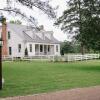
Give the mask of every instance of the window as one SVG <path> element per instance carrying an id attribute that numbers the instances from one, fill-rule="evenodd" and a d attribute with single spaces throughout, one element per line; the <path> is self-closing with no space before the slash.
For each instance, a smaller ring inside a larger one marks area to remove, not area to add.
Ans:
<path id="1" fill-rule="evenodd" d="M 21 44 L 18 44 L 18 51 L 20 54 L 21 50 Z"/>
<path id="2" fill-rule="evenodd" d="M 43 45 L 40 45 L 40 52 L 43 52 Z"/>
<path id="3" fill-rule="evenodd" d="M 30 44 L 30 52 L 32 52 L 32 44 Z"/>
<path id="4" fill-rule="evenodd" d="M 56 45 L 56 52 L 58 52 L 58 45 Z"/>
<path id="5" fill-rule="evenodd" d="M 8 39 L 12 38 L 11 37 L 10 31 L 8 31 Z"/>
<path id="6" fill-rule="evenodd" d="M 12 47 L 9 47 L 9 55 L 12 55 Z"/>

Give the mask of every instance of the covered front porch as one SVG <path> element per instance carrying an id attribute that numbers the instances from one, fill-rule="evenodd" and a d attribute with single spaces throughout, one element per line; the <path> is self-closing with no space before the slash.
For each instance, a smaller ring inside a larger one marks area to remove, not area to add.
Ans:
<path id="1" fill-rule="evenodd" d="M 54 45 L 46 44 L 35 44 L 35 55 L 54 55 Z"/>

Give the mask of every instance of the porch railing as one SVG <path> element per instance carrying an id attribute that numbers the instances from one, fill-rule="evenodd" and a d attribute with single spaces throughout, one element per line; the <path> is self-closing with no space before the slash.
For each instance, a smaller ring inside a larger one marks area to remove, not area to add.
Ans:
<path id="1" fill-rule="evenodd" d="M 40 52 L 35 52 L 35 55 L 54 55 L 54 53 L 50 52 L 44 53 L 46 52 L 42 52 L 38 53 Z"/>

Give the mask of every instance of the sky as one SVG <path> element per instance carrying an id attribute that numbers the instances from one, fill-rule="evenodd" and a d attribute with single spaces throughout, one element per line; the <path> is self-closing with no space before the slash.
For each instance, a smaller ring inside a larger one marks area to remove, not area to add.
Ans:
<path id="1" fill-rule="evenodd" d="M 27 16 L 31 16 L 30 15 L 34 17 L 38 20 L 38 24 L 40 25 L 44 25 L 45 30 L 49 31 L 53 31 L 54 33 L 54 38 L 55 36 L 58 40 L 62 41 L 66 40 L 70 40 L 68 35 L 67 35 L 60 30 L 60 28 L 56 27 L 53 25 L 54 21 L 53 19 L 48 18 L 48 16 L 38 9 L 36 8 L 32 9 L 34 10 L 29 10 L 29 9 L 25 7 L 20 4 L 17 5 L 15 2 L 12 6 L 18 8 L 20 8 L 22 12 L 24 12 Z M 54 7 L 59 6 L 59 8 L 57 10 L 57 15 L 59 18 L 62 14 L 62 13 L 66 8 L 66 0 L 51 0 L 50 4 Z M 7 13 L 3 13 L 3 14 L 7 19 L 7 21 L 19 19 L 20 20 L 24 23 L 22 24 L 27 24 L 29 23 L 25 21 L 21 18 L 15 15 L 10 15 Z M 2 8 L 6 7 L 6 0 L 0 0 L 0 8 Z M 44 1 L 46 0 L 41 0 Z"/>

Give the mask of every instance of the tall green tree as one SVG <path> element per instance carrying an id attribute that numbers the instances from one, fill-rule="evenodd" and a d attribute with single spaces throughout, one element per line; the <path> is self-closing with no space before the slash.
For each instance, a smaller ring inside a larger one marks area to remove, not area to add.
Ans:
<path id="1" fill-rule="evenodd" d="M 85 44 L 87 48 L 92 49 L 95 51 L 100 51 L 100 47 L 99 42 L 100 44 L 100 37 L 99 39 L 100 35 L 100 27 L 99 29 L 100 25 L 100 6 L 99 8 L 100 4 L 100 0 L 84 0 L 84 7 L 85 9 L 83 14 L 85 19 L 83 25 L 83 37 L 85 37 Z"/>
<path id="2" fill-rule="evenodd" d="M 84 6 L 83 2 L 84 4 L 83 0 L 70 0 L 66 3 L 68 4 L 68 9 L 64 11 L 63 15 L 58 19 L 57 18 L 57 23 L 56 21 L 55 25 L 61 25 L 61 30 L 62 30 L 67 33 L 73 34 L 77 34 L 76 35 L 75 37 L 79 40 L 81 41 L 82 49 L 82 55 L 83 53 L 83 44 L 82 29 L 83 15 L 82 13 L 83 9 L 83 4 Z"/>
<path id="3" fill-rule="evenodd" d="M 96 47 L 98 45 L 96 44 L 95 43 L 100 41 L 97 37 L 100 37 L 100 27 L 99 29 L 100 25 L 100 0 L 70 0 L 66 3 L 68 4 L 68 9 L 66 9 L 61 17 L 57 19 L 57 22 L 56 20 L 55 25 L 60 25 L 62 30 L 67 33 L 74 34 L 76 39 L 80 42 L 82 50 L 81 48 L 81 51 L 83 55 L 84 53 L 84 47 L 87 48 L 92 48 L 93 50 L 93 43 L 94 43 Z"/>

